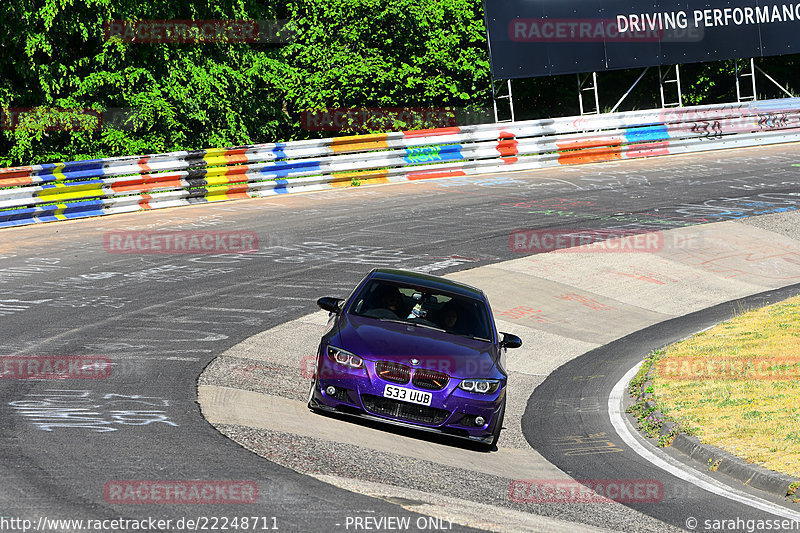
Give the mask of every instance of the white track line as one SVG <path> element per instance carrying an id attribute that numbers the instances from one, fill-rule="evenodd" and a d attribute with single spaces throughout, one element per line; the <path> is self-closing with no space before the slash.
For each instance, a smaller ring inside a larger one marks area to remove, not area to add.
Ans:
<path id="1" fill-rule="evenodd" d="M 629 382 L 635 375 L 642 363 L 641 362 L 625 374 L 612 390 L 608 402 L 608 412 L 612 423 L 618 435 L 638 454 L 652 464 L 679 478 L 689 482 L 704 490 L 762 511 L 800 522 L 800 513 L 788 509 L 731 487 L 698 471 L 688 471 L 683 463 L 658 450 L 652 451 L 644 446 L 633 433 L 633 429 L 624 417 L 622 408 L 623 396 Z"/>

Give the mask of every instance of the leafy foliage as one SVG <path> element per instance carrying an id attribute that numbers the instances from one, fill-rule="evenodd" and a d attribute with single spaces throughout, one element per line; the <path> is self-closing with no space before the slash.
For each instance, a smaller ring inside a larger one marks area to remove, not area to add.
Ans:
<path id="1" fill-rule="evenodd" d="M 9 22 L 0 38 L 2 74 L 0 81 L 0 106 L 8 113 L 20 108 L 39 108 L 84 117 L 91 108 L 103 117 L 92 126 L 69 129 L 32 124 L 4 127 L 0 141 L 0 165 L 43 162 L 243 144 L 281 137 L 287 120 L 280 112 L 283 102 L 279 82 L 286 71 L 279 47 L 272 44 L 252 43 L 134 43 L 108 38 L 103 25 L 112 20 L 186 19 L 277 19 L 277 11 L 255 2 L 215 1 L 182 7 L 158 0 L 146 3 L 103 0 L 22 0 L 2 4 L 0 17 Z"/>
<path id="2" fill-rule="evenodd" d="M 286 80 L 287 99 L 296 113 L 305 109 L 368 107 L 388 107 L 421 108 L 485 106 L 490 100 L 489 65 L 482 11 L 480 0 L 437 0 L 429 2 L 409 0 L 307 0 L 290 4 L 290 17 L 297 25 L 299 38 L 284 50 L 286 62 L 290 66 L 292 75 Z"/>
<path id="3" fill-rule="evenodd" d="M 21 0 L 0 5 L 5 30 L 0 37 L 0 106 L 8 119 L 0 135 L 0 166 L 277 141 L 319 135 L 298 127 L 303 109 L 361 106 L 466 106 L 489 99 L 488 62 L 480 0 L 437 0 L 423 4 L 410 0 L 383 2 L 375 0 L 295 0 L 273 6 L 250 0 L 214 0 L 204 3 L 135 2 L 128 0 Z M 187 19 L 277 20 L 290 18 L 297 33 L 290 44 L 258 43 L 131 43 L 107 37 L 104 27 L 109 21 Z M 11 124 L 8 117 L 25 108 L 43 109 L 52 120 L 40 120 L 42 113 L 27 113 L 25 122 Z M 74 128 L 52 127 L 53 115 L 73 115 L 56 123 L 76 123 Z"/>
<path id="4" fill-rule="evenodd" d="M 204 2 L 109 0 L 16 0 L 0 5 L 4 29 L 0 37 L 0 104 L 5 120 L 0 136 L 0 166 L 301 139 L 332 134 L 305 130 L 301 119 L 305 110 L 359 107 L 488 110 L 491 106 L 489 63 L 481 0 L 291 0 L 270 4 L 254 0 L 211 0 Z M 295 34 L 288 44 L 227 42 L 203 43 L 133 43 L 107 37 L 104 25 L 113 20 L 176 20 L 289 20 Z M 519 119 L 569 115 L 577 112 L 575 75 L 514 81 L 514 93 Z M 684 72 L 686 102 L 693 104 L 732 100 L 732 61 L 688 66 Z M 600 103 L 606 111 L 639 74 L 631 70 L 601 74 L 602 94 L 613 101 Z M 657 77 L 653 70 L 627 100 L 624 109 L 656 107 Z M 759 61 L 779 80 L 796 80 L 796 59 L 790 56 Z M 17 124 L 13 119 L 17 110 L 36 108 Z M 396 123 L 397 128 L 425 128 L 426 123 Z M 345 128 L 341 135 L 358 131 Z"/>

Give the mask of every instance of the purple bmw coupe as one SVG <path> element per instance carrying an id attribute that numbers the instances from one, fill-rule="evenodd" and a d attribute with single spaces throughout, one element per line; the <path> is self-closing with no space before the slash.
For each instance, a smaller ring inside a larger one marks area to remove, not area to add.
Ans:
<path id="1" fill-rule="evenodd" d="M 308 405 L 312 410 L 342 413 L 393 424 L 465 438 L 478 443 L 487 450 L 494 448 L 502 428 L 506 399 L 507 376 L 504 366 L 506 348 L 520 347 L 522 342 L 517 336 L 505 333 L 499 338 L 486 296 L 478 289 L 443 278 L 414 272 L 388 269 L 374 269 L 359 284 L 347 299 L 319 298 L 318 305 L 330 313 L 328 326 L 319 346 Z"/>

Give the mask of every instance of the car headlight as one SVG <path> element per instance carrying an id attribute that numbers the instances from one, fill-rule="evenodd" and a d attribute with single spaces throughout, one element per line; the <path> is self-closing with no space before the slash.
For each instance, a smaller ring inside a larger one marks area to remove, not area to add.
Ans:
<path id="1" fill-rule="evenodd" d="M 483 394 L 490 394 L 496 392 L 500 386 L 500 380 L 482 379 L 466 379 L 459 384 L 459 388 L 468 392 Z"/>
<path id="2" fill-rule="evenodd" d="M 331 346 L 328 346 L 327 351 L 327 355 L 329 359 L 336 363 L 356 369 L 364 368 L 363 360 L 360 357 L 345 350 Z"/>

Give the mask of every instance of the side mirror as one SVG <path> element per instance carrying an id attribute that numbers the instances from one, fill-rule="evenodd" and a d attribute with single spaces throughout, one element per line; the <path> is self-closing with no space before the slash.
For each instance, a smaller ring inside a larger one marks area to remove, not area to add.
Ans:
<path id="1" fill-rule="evenodd" d="M 518 336 L 508 333 L 500 332 L 502 336 L 502 339 L 499 346 L 510 349 L 518 348 L 522 346 L 522 340 Z"/>
<path id="2" fill-rule="evenodd" d="M 322 297 L 317 300 L 317 304 L 320 308 L 324 310 L 332 313 L 339 314 L 341 311 L 340 305 L 344 300 L 340 298 L 326 297 Z"/>

